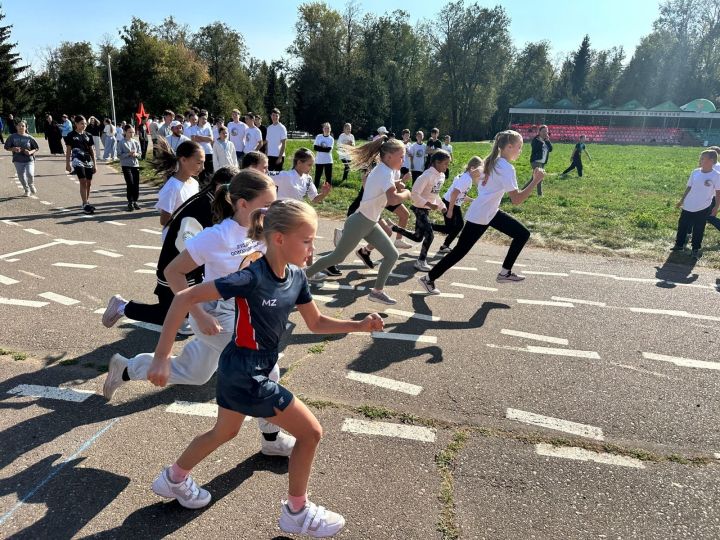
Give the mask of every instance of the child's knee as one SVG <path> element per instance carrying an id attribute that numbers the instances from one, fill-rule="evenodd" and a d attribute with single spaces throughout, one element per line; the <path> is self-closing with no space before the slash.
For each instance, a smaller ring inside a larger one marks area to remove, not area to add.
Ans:
<path id="1" fill-rule="evenodd" d="M 240 427 L 232 426 L 220 426 L 216 425 L 210 433 L 212 437 L 216 441 L 221 444 L 225 443 L 231 440 L 237 436 L 239 432 Z"/>
<path id="2" fill-rule="evenodd" d="M 530 236 L 530 231 L 525 227 L 523 227 L 521 231 L 519 233 L 517 237 L 519 239 L 523 241 L 523 242 L 527 242 L 529 240 Z"/>

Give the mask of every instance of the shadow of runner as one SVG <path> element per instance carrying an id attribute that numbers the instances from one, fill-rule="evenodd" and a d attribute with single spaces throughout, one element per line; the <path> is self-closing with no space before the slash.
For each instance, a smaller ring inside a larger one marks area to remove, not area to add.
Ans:
<path id="1" fill-rule="evenodd" d="M 686 284 L 692 284 L 699 278 L 699 274 L 692 272 L 698 261 L 681 252 L 670 252 L 667 258 L 661 266 L 656 268 L 656 278 L 663 280 L 655 285 L 658 287 L 668 289 L 675 288 L 677 283 Z"/>
<path id="2" fill-rule="evenodd" d="M 288 470 L 288 460 L 268 458 L 259 454 L 255 454 L 224 473 L 216 477 L 206 484 L 201 485 L 212 494 L 212 500 L 210 504 L 202 509 L 194 510 L 184 508 L 176 501 L 168 502 L 164 500 L 137 510 L 128 516 L 122 524 L 113 529 L 84 537 L 96 539 L 109 539 L 136 537 L 141 538 L 164 538 L 171 535 L 210 509 L 220 500 L 240 486 L 257 471 L 267 471 L 276 474 L 286 474 Z M 267 503 L 272 504 L 277 499 L 269 495 Z"/>

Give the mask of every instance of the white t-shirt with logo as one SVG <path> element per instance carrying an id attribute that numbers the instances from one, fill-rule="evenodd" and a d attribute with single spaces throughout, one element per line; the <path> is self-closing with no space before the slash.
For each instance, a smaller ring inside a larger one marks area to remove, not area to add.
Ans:
<path id="1" fill-rule="evenodd" d="M 411 169 L 411 159 L 410 148 L 412 145 L 409 141 L 405 143 L 404 142 L 405 148 L 405 153 L 404 155 L 402 167 L 403 167 L 409 170 Z"/>
<path id="2" fill-rule="evenodd" d="M 185 249 L 198 266 L 205 265 L 203 282 L 209 282 L 228 275 L 238 271 L 245 257 L 254 252 L 265 252 L 264 242 L 253 240 L 247 237 L 247 228 L 240 225 L 231 218 L 226 218 L 220 223 L 205 229 L 194 237 L 186 240 Z"/>
<path id="3" fill-rule="evenodd" d="M 472 178 L 469 172 L 466 172 L 455 177 L 451 185 L 442 198 L 449 202 L 453 191 L 457 189 L 459 193 L 455 201 L 455 206 L 461 206 L 463 203 L 468 192 L 471 188 L 473 183 Z"/>
<path id="4" fill-rule="evenodd" d="M 290 199 L 303 200 L 306 196 L 311 200 L 318 196 L 318 192 L 309 174 L 300 175 L 294 168 L 290 170 L 283 171 L 272 177 L 278 189 L 277 194 L 277 199 Z"/>
<path id="5" fill-rule="evenodd" d="M 315 146 L 322 146 L 330 149 L 330 152 L 324 152 L 316 151 L 316 164 L 320 165 L 323 164 L 333 164 L 332 149 L 334 145 L 334 138 L 331 136 L 324 136 L 322 133 L 316 136 L 314 143 Z"/>
<path id="6" fill-rule="evenodd" d="M 188 128 L 184 134 L 190 138 L 195 135 L 200 136 L 213 138 L 212 130 L 209 124 L 207 122 L 202 128 L 197 124 Z M 197 142 L 203 149 L 206 155 L 213 155 L 212 141 L 210 142 Z"/>
<path id="7" fill-rule="evenodd" d="M 474 224 L 485 225 L 489 224 L 498 212 L 501 201 L 505 193 L 517 190 L 518 186 L 514 167 L 508 161 L 501 157 L 496 163 L 494 170 L 489 173 L 487 181 L 484 185 L 480 184 L 478 187 L 478 196 L 471 204 L 465 216 L 466 220 Z"/>
<path id="8" fill-rule="evenodd" d="M 425 159 L 427 148 L 425 144 L 416 142 L 409 146 L 409 151 L 411 158 L 411 164 L 412 162 L 411 170 L 416 171 L 425 171 Z"/>
<path id="9" fill-rule="evenodd" d="M 247 129 L 247 124 L 241 121 L 236 122 L 232 121 L 227 124 L 228 134 L 228 138 L 234 145 L 237 152 L 244 152 L 244 144 L 245 136 Z"/>
<path id="10" fill-rule="evenodd" d="M 283 124 L 278 122 L 278 125 L 272 124 L 267 126 L 266 140 L 267 142 L 267 155 L 270 157 L 284 157 L 285 155 L 284 150 L 282 156 L 280 154 L 280 148 L 282 141 L 287 139 L 287 129 Z"/>
<path id="11" fill-rule="evenodd" d="M 446 151 L 447 152 L 452 156 L 453 152 L 453 147 L 452 145 L 448 145 L 443 143 L 442 146 L 442 150 Z"/>
<path id="12" fill-rule="evenodd" d="M 396 184 L 394 183 L 400 180 L 400 171 L 391 170 L 388 166 L 381 162 L 372 169 L 365 182 L 363 197 L 357 211 L 362 214 L 367 218 L 375 222 L 379 220 L 383 210 L 388 205 L 386 192 Z"/>
<path id="13" fill-rule="evenodd" d="M 690 176 L 687 185 L 690 189 L 683 202 L 682 209 L 689 212 L 696 212 L 704 210 L 710 206 L 717 190 L 720 190 L 720 173 L 715 169 L 706 173 L 699 168 L 693 171 Z"/>
<path id="14" fill-rule="evenodd" d="M 258 127 L 254 126 L 252 127 L 248 127 L 245 134 L 244 149 L 245 153 L 256 150 L 259 142 L 262 140 L 262 132 Z"/>
<path id="15" fill-rule="evenodd" d="M 158 200 L 155 206 L 156 209 L 172 214 L 178 208 L 188 199 L 199 191 L 199 184 L 194 178 L 190 178 L 185 182 L 178 179 L 173 176 L 168 179 L 158 194 Z M 167 231 L 167 227 L 164 227 L 162 233 L 162 240 L 164 241 Z"/>
<path id="16" fill-rule="evenodd" d="M 343 132 L 339 136 L 337 140 L 338 145 L 337 150 L 338 156 L 342 161 L 342 159 L 346 160 L 350 159 L 345 148 L 345 145 L 354 146 L 355 144 L 355 138 L 353 134 L 347 134 Z"/>

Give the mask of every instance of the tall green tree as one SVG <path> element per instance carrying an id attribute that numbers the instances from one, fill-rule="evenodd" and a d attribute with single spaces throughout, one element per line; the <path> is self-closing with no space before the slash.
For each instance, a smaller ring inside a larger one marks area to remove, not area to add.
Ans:
<path id="1" fill-rule="evenodd" d="M 28 66 L 21 64 L 20 56 L 14 52 L 15 44 L 10 41 L 12 25 L 0 25 L 0 112 L 9 113 L 22 113 L 30 101 L 24 91 L 25 83 L 25 76 Z M 0 5 L 0 22 L 5 19 L 5 15 Z"/>
<path id="2" fill-rule="evenodd" d="M 589 98 L 586 87 L 587 78 L 591 68 L 592 60 L 592 52 L 590 46 L 590 40 L 588 35 L 585 35 L 578 50 L 573 54 L 573 67 L 570 79 L 570 84 L 573 97 L 580 103 L 586 102 Z"/>

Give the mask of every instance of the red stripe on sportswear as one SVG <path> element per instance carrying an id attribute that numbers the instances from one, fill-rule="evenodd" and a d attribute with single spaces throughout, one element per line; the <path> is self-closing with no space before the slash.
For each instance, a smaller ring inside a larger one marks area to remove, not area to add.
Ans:
<path id="1" fill-rule="evenodd" d="M 255 338 L 255 331 L 252 325 L 252 320 L 249 306 L 245 298 L 236 298 L 237 315 L 235 344 L 239 347 L 254 350 L 259 350 L 259 346 Z"/>

